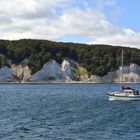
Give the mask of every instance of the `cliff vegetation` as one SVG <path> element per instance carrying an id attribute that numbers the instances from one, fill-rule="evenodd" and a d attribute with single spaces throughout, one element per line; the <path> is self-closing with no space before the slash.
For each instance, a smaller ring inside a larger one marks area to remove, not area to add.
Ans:
<path id="1" fill-rule="evenodd" d="M 54 42 L 46 40 L 37 40 L 27 39 L 24 39 L 15 41 L 4 40 L 0 40 L 0 68 L 4 65 L 9 65 L 8 60 L 15 64 L 20 64 L 24 62 L 28 65 L 31 70 L 32 74 L 40 70 L 45 63 L 52 59 L 61 64 L 64 58 L 68 58 L 73 60 L 79 63 L 82 67 L 86 68 L 88 74 L 93 75 L 97 75 L 102 76 L 106 75 L 109 71 L 114 71 L 118 69 L 120 65 L 121 61 L 121 51 L 122 47 L 121 46 L 99 45 L 90 45 L 84 44 L 72 43 Z M 124 63 L 125 65 L 129 65 L 130 63 L 134 63 L 140 66 L 140 51 L 139 49 L 124 47 Z M 84 71 L 77 70 L 76 73 L 80 78 L 80 73 Z"/>

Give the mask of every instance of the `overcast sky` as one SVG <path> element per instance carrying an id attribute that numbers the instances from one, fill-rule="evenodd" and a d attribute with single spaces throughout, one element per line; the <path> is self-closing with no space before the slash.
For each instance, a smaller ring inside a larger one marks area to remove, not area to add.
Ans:
<path id="1" fill-rule="evenodd" d="M 105 44 L 120 45 L 140 48 L 140 15 L 139 17 L 140 9 L 140 0 L 0 0 L 0 39 L 21 39 L 25 38 L 42 39 L 52 40 L 57 41 L 74 42 L 96 44 Z"/>

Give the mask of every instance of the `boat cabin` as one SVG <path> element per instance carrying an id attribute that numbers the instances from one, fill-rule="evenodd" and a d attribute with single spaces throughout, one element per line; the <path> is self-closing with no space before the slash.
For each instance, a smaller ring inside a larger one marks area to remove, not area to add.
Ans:
<path id="1" fill-rule="evenodd" d="M 123 85 L 122 90 L 125 94 L 129 94 L 138 95 L 140 94 L 138 90 L 128 87 L 124 87 Z"/>

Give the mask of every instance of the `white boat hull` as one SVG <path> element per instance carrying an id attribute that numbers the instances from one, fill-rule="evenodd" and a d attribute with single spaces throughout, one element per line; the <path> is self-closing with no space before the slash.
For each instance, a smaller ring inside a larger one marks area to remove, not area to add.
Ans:
<path id="1" fill-rule="evenodd" d="M 109 101 L 110 100 L 122 100 L 127 101 L 136 100 L 140 100 L 140 96 L 124 96 L 112 95 L 108 94 Z"/>

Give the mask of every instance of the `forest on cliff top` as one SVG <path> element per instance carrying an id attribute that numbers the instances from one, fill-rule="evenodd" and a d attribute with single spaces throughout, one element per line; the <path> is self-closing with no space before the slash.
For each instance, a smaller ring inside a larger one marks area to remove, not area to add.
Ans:
<path id="1" fill-rule="evenodd" d="M 32 71 L 32 73 L 34 73 L 41 69 L 43 65 L 51 59 L 53 59 L 57 62 L 61 64 L 64 58 L 68 58 L 74 60 L 84 67 L 88 70 L 89 74 L 93 74 L 102 76 L 106 75 L 109 71 L 113 71 L 117 69 L 120 65 L 121 61 L 121 53 L 122 47 L 124 50 L 124 63 L 125 65 L 129 65 L 131 63 L 135 63 L 139 65 L 140 67 L 140 50 L 138 49 L 126 47 L 117 46 L 105 45 L 88 45 L 86 44 L 72 43 L 56 42 L 45 40 L 23 39 L 21 40 L 10 41 L 8 40 L 0 40 L 0 68 L 4 65 L 8 65 L 7 61 L 11 59 L 11 62 L 15 64 L 19 64 L 26 60 L 26 62 Z"/>

